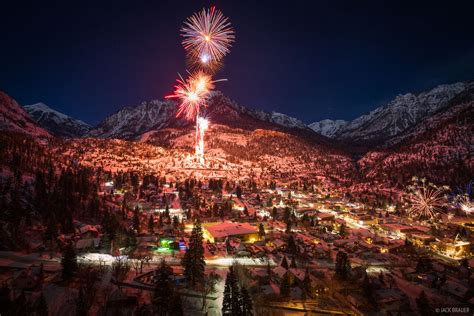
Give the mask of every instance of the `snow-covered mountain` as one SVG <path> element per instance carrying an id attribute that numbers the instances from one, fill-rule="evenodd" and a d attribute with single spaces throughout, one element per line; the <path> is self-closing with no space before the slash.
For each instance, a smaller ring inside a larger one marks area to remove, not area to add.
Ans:
<path id="1" fill-rule="evenodd" d="M 25 111 L 16 101 L 5 93 L 0 90 L 0 130 L 4 130 L 29 134 L 36 137 L 52 137 L 47 131 L 40 127 L 38 125 Z"/>
<path id="2" fill-rule="evenodd" d="M 348 122 L 344 120 L 334 120 L 326 119 L 321 121 L 312 123 L 307 126 L 317 133 L 331 138 L 335 136 L 339 131 L 341 129 L 348 124 Z"/>
<path id="3" fill-rule="evenodd" d="M 127 106 L 115 113 L 109 116 L 96 127 L 89 132 L 87 136 L 105 138 L 139 139 L 143 133 L 153 130 L 157 130 L 168 127 L 179 127 L 190 123 L 176 117 L 177 106 L 175 102 L 169 101 L 152 100 L 137 106 Z M 258 128 L 259 123 L 267 127 L 274 125 L 292 129 L 310 130 L 304 123 L 299 120 L 281 113 L 273 112 L 270 113 L 257 110 L 253 110 L 238 104 L 218 91 L 214 91 L 210 95 L 205 113 L 211 122 L 224 124 L 242 128 Z"/>
<path id="4" fill-rule="evenodd" d="M 52 134 L 56 136 L 70 138 L 80 137 L 87 133 L 92 127 L 88 124 L 80 120 L 78 120 L 59 112 L 49 107 L 43 103 L 35 103 L 37 104 L 27 105 L 23 107 L 31 117 L 42 127 Z"/>
<path id="5" fill-rule="evenodd" d="M 138 136 L 153 129 L 160 129 L 167 126 L 174 117 L 176 112 L 176 106 L 174 102 L 168 101 L 152 100 L 141 104 L 137 106 L 127 106 L 115 113 L 107 117 L 86 135 L 91 137 L 110 138 L 135 139 Z"/>
<path id="6" fill-rule="evenodd" d="M 402 133 L 442 109 L 448 106 L 450 101 L 462 92 L 466 90 L 468 83 L 464 82 L 459 83 L 440 85 L 428 91 L 417 94 L 409 93 L 398 96 L 387 104 L 377 108 L 369 113 L 361 116 L 346 124 L 344 124 L 338 128 L 334 128 L 334 132 L 326 135 L 335 139 L 346 140 L 356 143 L 373 144 L 380 144 Z M 314 130 L 322 134 L 326 131 L 324 128 L 318 129 L 320 125 L 331 130 L 331 121 L 326 124 L 320 124 L 324 121 L 311 124 L 309 126 L 317 126 Z"/>

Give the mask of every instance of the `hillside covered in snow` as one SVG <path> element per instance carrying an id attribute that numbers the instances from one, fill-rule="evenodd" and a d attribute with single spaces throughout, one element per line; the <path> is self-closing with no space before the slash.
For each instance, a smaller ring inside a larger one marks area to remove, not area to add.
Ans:
<path id="1" fill-rule="evenodd" d="M 35 103 L 37 104 L 27 105 L 23 107 L 31 117 L 42 127 L 55 136 L 70 138 L 80 137 L 86 134 L 92 127 L 88 124 L 80 120 L 75 119 L 51 108 L 43 103 Z"/>
<path id="2" fill-rule="evenodd" d="M 326 120 L 310 124 L 313 130 L 321 134 L 335 139 L 357 144 L 372 145 L 379 145 L 385 143 L 390 139 L 403 133 L 437 112 L 447 107 L 454 98 L 466 90 L 469 84 L 465 82 L 457 82 L 459 83 L 440 85 L 430 90 L 416 94 L 412 93 L 403 94 L 398 96 L 387 104 L 379 107 L 367 114 L 361 116 L 349 122 Z"/>
<path id="3" fill-rule="evenodd" d="M 5 93 L 0 90 L 0 130 L 23 133 L 28 134 L 35 137 L 49 137 L 51 136 L 47 131 L 40 127 L 38 125 L 25 111 L 16 101 Z"/>

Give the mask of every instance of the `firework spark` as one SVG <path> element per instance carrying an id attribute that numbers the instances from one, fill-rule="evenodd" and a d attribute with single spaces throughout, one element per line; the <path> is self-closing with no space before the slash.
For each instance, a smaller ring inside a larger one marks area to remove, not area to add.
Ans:
<path id="1" fill-rule="evenodd" d="M 192 120 L 197 117 L 202 107 L 206 107 L 205 100 L 210 90 L 213 89 L 215 81 L 212 81 L 212 77 L 202 72 L 198 72 L 190 76 L 185 81 L 180 75 L 175 86 L 174 94 L 166 96 L 165 98 L 176 98 L 180 100 L 180 104 L 176 116 L 178 117 L 182 115 L 188 120 Z"/>
<path id="2" fill-rule="evenodd" d="M 473 197 L 474 197 L 473 193 L 474 181 L 471 180 L 465 187 L 460 187 L 454 192 L 450 196 L 452 205 L 454 208 L 462 210 L 467 215 L 474 214 L 474 201 Z"/>
<path id="3" fill-rule="evenodd" d="M 467 194 L 460 194 L 455 197 L 454 202 L 455 206 L 459 207 L 462 211 L 468 215 L 474 213 L 474 203 Z"/>
<path id="4" fill-rule="evenodd" d="M 432 220 L 437 217 L 441 213 L 443 213 L 443 208 L 446 204 L 445 189 L 436 186 L 430 183 L 426 183 L 425 178 L 420 181 L 415 180 L 412 185 L 409 186 L 407 192 L 407 200 L 409 204 L 408 212 L 411 217 L 428 220 Z"/>
<path id="5" fill-rule="evenodd" d="M 221 11 L 215 9 L 215 7 L 212 7 L 208 10 L 204 9 L 194 14 L 186 20 L 181 30 L 183 39 L 182 43 L 185 49 L 194 61 L 203 65 L 212 65 L 216 62 L 218 62 L 227 54 L 235 38 L 234 31 L 230 24 L 227 17 L 224 16 Z"/>

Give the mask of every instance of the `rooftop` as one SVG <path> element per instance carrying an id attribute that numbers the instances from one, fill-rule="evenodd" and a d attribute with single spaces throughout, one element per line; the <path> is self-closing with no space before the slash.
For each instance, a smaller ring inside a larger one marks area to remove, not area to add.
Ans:
<path id="1" fill-rule="evenodd" d="M 223 237 L 235 235 L 241 235 L 248 234 L 257 233 L 257 229 L 251 225 L 247 223 L 238 223 L 224 222 L 226 223 L 217 224 L 210 226 L 205 227 L 208 232 L 215 238 Z"/>

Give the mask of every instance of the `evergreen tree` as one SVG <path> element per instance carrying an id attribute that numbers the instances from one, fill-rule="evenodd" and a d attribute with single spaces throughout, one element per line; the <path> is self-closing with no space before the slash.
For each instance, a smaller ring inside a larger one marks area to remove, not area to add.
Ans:
<path id="1" fill-rule="evenodd" d="M 282 282 L 280 288 L 280 294 L 281 296 L 286 298 L 290 296 L 291 290 L 291 286 L 290 282 L 289 275 L 290 274 L 286 273 L 285 274 L 283 277 Z"/>
<path id="2" fill-rule="evenodd" d="M 280 264 L 280 266 L 281 266 L 286 269 L 290 268 L 289 267 L 286 257 L 284 256 Z"/>
<path id="3" fill-rule="evenodd" d="M 342 223 L 339 230 L 339 234 L 341 237 L 345 237 L 347 235 L 346 226 L 344 223 Z"/>
<path id="4" fill-rule="evenodd" d="M 344 251 L 339 251 L 336 256 L 336 262 L 335 269 L 336 273 L 340 278 L 345 279 L 348 277 L 350 270 L 350 262 L 349 264 L 347 253 L 343 252 Z"/>
<path id="5" fill-rule="evenodd" d="M 241 199 L 242 192 L 242 188 L 239 186 L 237 186 L 236 190 L 236 194 L 237 198 Z"/>
<path id="6" fill-rule="evenodd" d="M 66 247 L 63 253 L 61 264 L 63 268 L 62 275 L 63 279 L 67 280 L 71 278 L 75 273 L 76 272 L 78 267 L 77 264 L 77 259 L 75 251 L 72 242 L 69 242 Z"/>
<path id="7" fill-rule="evenodd" d="M 293 257 L 290 264 L 290 268 L 297 268 L 296 261 L 295 257 Z"/>
<path id="8" fill-rule="evenodd" d="M 242 298 L 239 287 L 237 279 L 233 267 L 229 267 L 229 271 L 227 275 L 224 289 L 223 300 L 222 315 L 240 316 L 242 313 Z"/>
<path id="9" fill-rule="evenodd" d="M 148 230 L 150 234 L 151 232 L 151 235 L 154 231 L 154 219 L 153 215 L 150 215 L 148 222 Z"/>
<path id="10" fill-rule="evenodd" d="M 234 277 L 232 270 L 232 266 L 229 270 L 230 270 L 227 275 L 224 290 L 223 296 L 222 315 L 232 315 L 232 282 L 234 282 L 230 279 Z"/>
<path id="11" fill-rule="evenodd" d="M 201 225 L 199 221 L 196 221 L 193 228 L 189 242 L 189 246 L 183 258 L 182 263 L 185 269 L 185 275 L 190 285 L 194 287 L 198 283 L 202 281 L 204 277 L 204 273 L 205 265 L 204 256 L 203 237 Z"/>
<path id="12" fill-rule="evenodd" d="M 155 288 L 154 293 L 153 304 L 156 310 L 156 314 L 162 316 L 166 316 L 171 308 L 170 303 L 173 293 L 172 285 L 169 278 L 170 274 L 170 268 L 166 264 L 164 260 L 162 260 L 159 268 L 155 272 Z"/>
<path id="13" fill-rule="evenodd" d="M 241 304 L 242 310 L 242 316 L 251 316 L 253 315 L 252 310 L 253 310 L 253 306 L 251 298 L 245 286 L 243 286 L 241 292 L 242 300 Z"/>
<path id="14" fill-rule="evenodd" d="M 140 223 L 139 212 L 139 208 L 137 205 L 134 210 L 133 221 L 133 227 L 139 234 L 140 230 Z"/>
<path id="15" fill-rule="evenodd" d="M 293 255 L 294 256 L 298 254 L 298 249 L 293 235 L 291 233 L 288 238 L 287 245 L 287 252 Z"/>
<path id="16" fill-rule="evenodd" d="M 260 238 L 264 238 L 266 233 L 265 232 L 264 226 L 263 223 L 260 223 L 259 226 L 259 234 Z"/>

